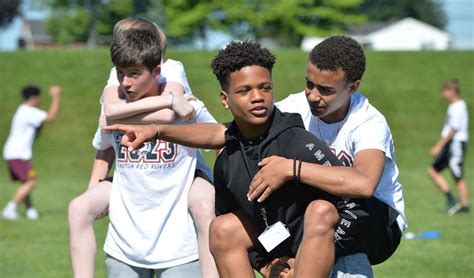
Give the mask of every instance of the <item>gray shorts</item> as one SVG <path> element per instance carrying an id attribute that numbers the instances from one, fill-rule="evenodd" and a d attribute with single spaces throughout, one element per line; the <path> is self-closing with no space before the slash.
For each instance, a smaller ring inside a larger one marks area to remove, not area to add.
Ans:
<path id="1" fill-rule="evenodd" d="M 109 278 L 151 278 L 155 277 L 160 278 L 183 278 L 181 277 L 199 278 L 201 277 L 201 273 L 199 264 L 198 260 L 192 262 L 177 266 L 163 269 L 149 269 L 138 267 L 132 266 L 118 260 L 108 255 L 107 256 L 105 261 L 108 275 Z"/>

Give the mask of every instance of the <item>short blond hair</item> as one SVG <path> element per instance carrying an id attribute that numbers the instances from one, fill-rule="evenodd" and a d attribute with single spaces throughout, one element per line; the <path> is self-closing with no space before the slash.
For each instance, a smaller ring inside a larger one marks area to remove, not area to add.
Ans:
<path id="1" fill-rule="evenodd" d="M 151 21 L 145 19 L 139 18 L 127 18 L 119 21 L 114 25 L 113 32 L 113 38 L 119 33 L 128 30 L 134 29 L 147 30 L 153 32 L 159 39 L 161 45 L 162 51 L 164 56 L 167 46 L 167 40 L 165 34 L 157 24 Z"/>
<path id="2" fill-rule="evenodd" d="M 456 79 L 450 79 L 452 80 L 448 80 L 443 83 L 442 88 L 444 90 L 452 90 L 456 92 L 458 95 L 460 92 L 460 85 L 458 80 Z"/>

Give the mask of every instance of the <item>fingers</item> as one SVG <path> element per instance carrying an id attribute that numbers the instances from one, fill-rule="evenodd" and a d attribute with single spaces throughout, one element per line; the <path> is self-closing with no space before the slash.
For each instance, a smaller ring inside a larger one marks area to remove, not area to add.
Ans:
<path id="1" fill-rule="evenodd" d="M 196 115 L 196 113 L 193 107 L 193 110 L 184 117 L 183 120 L 185 122 L 191 122 L 195 119 Z"/>
<path id="2" fill-rule="evenodd" d="M 280 259 L 272 264 L 271 268 L 271 272 L 270 277 L 280 278 L 281 277 L 287 277 L 287 276 L 290 271 L 290 267 L 286 262 L 286 258 L 288 257 L 284 257 Z"/>
<path id="3" fill-rule="evenodd" d="M 51 85 L 49 89 L 49 93 L 51 97 L 56 97 L 60 95 L 61 91 L 61 87 L 58 85 Z"/>
<path id="4" fill-rule="evenodd" d="M 253 196 L 255 189 L 258 188 L 259 184 L 260 184 L 259 173 L 257 173 L 252 180 L 250 185 L 249 190 L 247 194 L 248 201 L 252 201 L 254 199 L 250 197 Z"/>
<path id="5" fill-rule="evenodd" d="M 261 160 L 258 164 L 258 166 L 263 167 L 267 164 L 271 162 L 274 158 L 275 160 L 275 156 L 269 156 L 271 157 L 267 157 Z"/>
<path id="6" fill-rule="evenodd" d="M 198 100 L 195 96 L 191 95 L 185 95 L 183 96 L 187 99 L 185 100 L 192 101 L 194 100 L 194 101 Z"/>
<path id="7" fill-rule="evenodd" d="M 127 131 L 129 130 L 125 130 L 124 125 L 120 124 L 114 124 L 112 125 L 106 126 L 102 128 L 103 130 L 107 132 L 118 131 Z"/>
<path id="8" fill-rule="evenodd" d="M 260 203 L 266 200 L 271 194 L 274 190 L 270 187 L 266 187 L 266 188 L 257 200 Z"/>
<path id="9" fill-rule="evenodd" d="M 269 185 L 263 183 L 263 182 L 258 184 L 254 187 L 250 189 L 248 195 L 247 193 L 247 197 L 249 201 L 253 201 L 254 199 L 258 198 L 257 200 L 258 202 L 262 202 L 267 199 L 270 194 L 274 191 Z M 257 183 L 259 182 L 258 180 Z"/>
<path id="10" fill-rule="evenodd" d="M 128 151 L 130 152 L 137 149 L 141 148 L 141 147 L 146 140 L 147 142 L 147 139 L 141 135 L 140 134 L 137 136 L 127 144 L 128 146 Z"/>

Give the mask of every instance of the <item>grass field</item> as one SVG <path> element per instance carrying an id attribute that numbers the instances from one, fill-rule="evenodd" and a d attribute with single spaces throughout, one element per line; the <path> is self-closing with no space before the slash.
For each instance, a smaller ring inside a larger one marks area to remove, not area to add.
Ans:
<path id="1" fill-rule="evenodd" d="M 423 52 L 391 53 L 367 52 L 367 70 L 360 88 L 387 118 L 394 136 L 401 183 L 403 184 L 410 231 L 417 233 L 428 230 L 439 230 L 442 236 L 436 240 L 403 240 L 396 254 L 389 261 L 374 267 L 375 277 L 474 277 L 474 213 L 449 217 L 444 214 L 445 200 L 426 176 L 425 169 L 432 161 L 427 151 L 438 138 L 445 114 L 447 104 L 442 101 L 439 90 L 442 80 L 455 77 L 461 80 L 463 98 L 467 100 L 470 110 L 471 136 L 465 168 L 467 181 L 471 190 L 471 202 L 474 194 L 474 116 L 474 52 Z M 63 86 L 62 104 L 59 119 L 54 123 L 44 127 L 34 149 L 34 164 L 38 174 L 38 186 L 33 196 L 42 218 L 34 223 L 23 219 L 13 222 L 0 220 L 0 277 L 71 277 L 68 247 L 67 203 L 86 188 L 94 152 L 90 142 L 96 128 L 99 108 L 98 99 L 109 73 L 110 64 L 107 49 L 93 51 L 81 50 L 0 53 L 0 80 L 3 87 L 0 96 L 0 143 L 4 143 L 10 127 L 11 118 L 21 100 L 19 90 L 24 84 L 37 84 L 43 88 L 44 100 L 42 107 L 46 109 L 49 102 L 47 95 L 47 85 L 58 84 Z M 184 62 L 193 92 L 206 103 L 209 109 L 220 122 L 230 120 L 231 116 L 221 106 L 218 96 L 218 85 L 209 68 L 210 61 L 214 53 L 202 52 L 169 52 L 168 56 Z M 296 50 L 276 50 L 277 63 L 273 72 L 277 101 L 289 94 L 303 90 L 307 54 Z M 105 277 L 104 254 L 101 249 L 106 232 L 108 219 L 95 223 L 99 251 L 97 258 L 97 277 Z M 0 204 L 2 209 L 17 187 L 9 179 L 6 169 L 3 165 L 0 169 Z M 205 158 L 211 166 L 214 159 L 209 155 Z"/>

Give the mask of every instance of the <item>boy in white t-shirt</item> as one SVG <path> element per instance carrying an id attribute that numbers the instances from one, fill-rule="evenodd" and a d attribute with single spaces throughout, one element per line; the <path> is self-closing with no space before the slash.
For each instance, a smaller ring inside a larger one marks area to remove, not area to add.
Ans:
<path id="1" fill-rule="evenodd" d="M 190 277 L 200 277 L 196 235 L 193 222 L 188 212 L 187 195 L 194 178 L 197 150 L 159 140 L 154 140 L 136 152 L 130 152 L 118 145 L 121 133 L 108 134 L 109 143 L 116 151 L 116 165 L 110 201 L 110 222 L 104 249 L 107 254 L 106 264 L 109 277 L 151 277 L 155 274 L 159 277 L 171 277 L 175 276 Z M 158 39 L 148 30 L 127 30 L 115 36 L 110 49 L 112 61 L 116 67 L 119 81 L 129 101 L 134 101 L 159 94 L 159 84 L 155 81 L 160 71 L 161 50 Z"/>
<path id="2" fill-rule="evenodd" d="M 161 65 L 161 74 L 156 77 L 162 91 L 161 96 L 150 96 L 145 99 L 139 99 L 132 102 L 123 100 L 125 96 L 117 93 L 120 84 L 117 78 L 116 69 L 112 69 L 101 101 L 110 122 L 132 122 L 145 124 L 152 122 L 172 122 L 179 116 L 188 122 L 195 117 L 197 122 L 215 122 L 215 120 L 202 103 L 198 101 L 192 101 L 193 106 L 187 101 L 192 99 L 192 92 L 187 81 L 183 65 L 178 61 L 169 59 Z M 96 246 L 92 224 L 93 220 L 101 217 L 107 213 L 111 186 L 110 181 L 102 181 L 99 185 L 95 186 L 100 180 L 104 179 L 111 165 L 110 160 L 114 158 L 114 153 L 102 131 L 98 129 L 93 141 L 93 146 L 98 150 L 91 177 L 88 190 L 73 200 L 70 205 L 69 210 L 71 253 L 74 275 L 90 277 L 94 272 L 94 258 Z M 217 271 L 208 247 L 208 235 L 209 223 L 214 217 L 214 207 L 213 185 L 208 181 L 212 180 L 211 172 L 198 152 L 196 175 L 188 195 L 189 210 L 198 230 L 199 242 L 199 256 L 202 275 L 206 277 L 217 277 Z M 152 22 L 137 18 L 129 18 L 119 21 L 114 28 L 114 35 L 125 30 L 136 29 L 149 30 L 155 34 L 166 49 L 166 38 L 159 27 Z"/>
<path id="3" fill-rule="evenodd" d="M 49 88 L 49 93 L 51 97 L 51 103 L 47 112 L 38 108 L 40 104 L 40 89 L 35 86 L 27 86 L 22 89 L 22 93 L 24 101 L 18 108 L 13 118 L 10 133 L 4 146 L 3 152 L 3 156 L 7 163 L 12 181 L 19 181 L 22 183 L 4 209 L 1 216 L 5 219 L 14 220 L 18 219 L 17 206 L 24 201 L 27 207 L 26 214 L 27 219 L 35 220 L 39 218 L 39 214 L 32 204 L 31 193 L 36 185 L 36 173 L 31 166 L 32 150 L 32 146 L 35 138 L 42 124 L 51 122 L 55 120 L 59 110 L 61 87 L 56 85 Z"/>
<path id="4" fill-rule="evenodd" d="M 468 112 L 466 103 L 460 96 L 460 89 L 458 80 L 447 80 L 442 87 L 442 96 L 449 104 L 447 111 L 446 117 L 441 134 L 441 138 L 437 142 L 431 149 L 431 155 L 436 158 L 433 163 L 427 170 L 430 177 L 439 189 L 446 195 L 447 201 L 447 211 L 448 215 L 453 215 L 458 212 L 465 213 L 469 213 L 468 194 L 467 184 L 464 179 L 464 161 L 468 139 Z M 449 168 L 457 186 L 460 202 L 452 195 L 447 180 L 439 173 L 447 167 Z"/>

